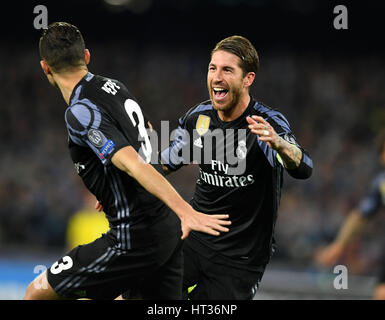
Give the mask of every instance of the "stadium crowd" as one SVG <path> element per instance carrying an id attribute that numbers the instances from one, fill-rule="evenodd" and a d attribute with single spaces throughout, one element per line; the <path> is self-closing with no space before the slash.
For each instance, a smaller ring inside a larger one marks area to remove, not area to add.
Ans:
<path id="1" fill-rule="evenodd" d="M 321 52 L 298 52 L 287 50 L 257 48 L 261 58 L 260 67 L 252 93 L 260 101 L 283 112 L 287 117 L 301 145 L 308 150 L 314 161 L 313 178 L 297 184 L 286 174 L 276 230 L 278 249 L 274 260 L 311 266 L 314 253 L 319 247 L 331 241 L 348 212 L 360 199 L 379 165 L 374 143 L 375 134 L 385 125 L 385 91 L 381 88 L 385 81 L 384 60 L 379 56 L 369 54 L 346 57 L 338 54 Z M 0 250 L 12 247 L 27 251 L 32 247 L 47 250 L 65 246 L 65 233 L 69 217 L 81 206 L 80 182 L 71 163 L 67 149 L 67 136 L 64 121 L 65 103 L 58 99 L 59 91 L 51 90 L 39 65 L 38 50 L 25 49 L 21 44 L 0 52 L 0 103 L 1 115 L 0 138 L 2 149 L 0 160 Z M 207 51 L 194 47 L 176 47 L 154 44 L 145 46 L 116 43 L 104 45 L 90 43 L 92 71 L 96 73 L 120 79 L 124 82 L 153 122 L 154 128 L 160 130 L 160 120 L 170 120 L 170 129 L 175 126 L 178 118 L 197 102 L 208 99 L 206 85 Z M 345 258 L 353 266 L 356 273 L 375 273 L 384 243 L 385 214 L 378 214 L 365 231 L 363 236 L 352 245 Z M 196 169 L 190 166 L 170 177 L 177 190 L 187 199 L 192 196 Z M 53 110 L 63 109 L 62 114 Z"/>

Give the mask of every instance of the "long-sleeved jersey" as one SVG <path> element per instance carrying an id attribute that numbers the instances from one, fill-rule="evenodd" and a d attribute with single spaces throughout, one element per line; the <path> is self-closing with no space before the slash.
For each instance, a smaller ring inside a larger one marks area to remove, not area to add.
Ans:
<path id="1" fill-rule="evenodd" d="M 148 121 L 138 104 L 121 82 L 89 73 L 75 86 L 70 98 L 70 102 L 65 114 L 65 120 L 68 132 L 70 154 L 78 174 L 82 179 L 87 188 L 92 192 L 101 203 L 110 225 L 109 235 L 114 246 L 121 250 L 148 246 L 180 232 L 180 221 L 173 212 L 162 202 L 146 190 L 133 178 L 113 165 L 111 161 L 112 156 L 123 147 L 131 146 L 141 155 L 143 159 L 149 162 L 153 154 L 157 155 L 157 150 L 153 150 L 148 135 Z M 161 171 L 159 164 L 157 170 Z"/>
<path id="2" fill-rule="evenodd" d="M 203 102 L 189 110 L 179 121 L 179 125 L 175 132 L 175 139 L 168 148 L 161 152 L 161 162 L 171 170 L 176 170 L 183 166 L 192 162 L 198 162 L 200 169 L 199 176 L 191 203 L 194 209 L 201 212 L 211 214 L 229 214 L 232 224 L 228 233 L 223 233 L 219 236 L 213 236 L 197 232 L 192 232 L 191 236 L 218 253 L 223 259 L 244 268 L 253 269 L 265 264 L 269 261 L 274 245 L 274 230 L 280 199 L 284 167 L 278 153 L 261 140 L 248 129 L 247 116 L 257 115 L 262 117 L 271 124 L 277 133 L 289 142 L 296 145 L 301 149 L 303 154 L 300 166 L 294 170 L 288 170 L 289 174 L 296 178 L 303 179 L 307 178 L 311 175 L 313 166 L 312 161 L 307 152 L 298 145 L 287 120 L 281 113 L 262 104 L 251 98 L 249 105 L 242 115 L 233 121 L 227 122 L 222 121 L 210 101 Z"/>

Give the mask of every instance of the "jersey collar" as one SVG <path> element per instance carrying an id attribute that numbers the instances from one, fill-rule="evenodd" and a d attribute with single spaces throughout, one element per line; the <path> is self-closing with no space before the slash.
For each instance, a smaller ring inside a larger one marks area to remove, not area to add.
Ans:
<path id="1" fill-rule="evenodd" d="M 85 81 L 89 82 L 94 76 L 95 75 L 90 72 L 88 72 L 75 86 L 71 94 L 69 101 L 69 105 L 72 105 L 72 101 L 76 95 L 77 97 L 80 92 L 80 90 L 81 84 L 85 82 Z M 75 100 L 77 100 L 76 98 Z"/>
<path id="2" fill-rule="evenodd" d="M 243 113 L 237 118 L 233 120 L 229 121 L 222 121 L 218 115 L 218 113 L 215 109 L 215 116 L 219 123 L 224 127 L 232 127 L 238 124 L 243 124 L 241 123 L 246 122 L 246 118 L 247 116 L 252 114 L 252 111 L 254 106 L 256 102 L 256 101 L 250 94 L 250 101 L 247 107 Z"/>

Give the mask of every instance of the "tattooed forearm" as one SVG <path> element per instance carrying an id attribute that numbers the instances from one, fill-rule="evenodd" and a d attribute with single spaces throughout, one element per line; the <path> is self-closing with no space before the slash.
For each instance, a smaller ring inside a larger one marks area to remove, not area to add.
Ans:
<path id="1" fill-rule="evenodd" d="M 281 141 L 280 146 L 277 150 L 283 162 L 286 169 L 293 169 L 297 168 L 300 164 L 302 157 L 302 151 L 295 145 L 288 142 L 281 138 L 280 139 Z"/>

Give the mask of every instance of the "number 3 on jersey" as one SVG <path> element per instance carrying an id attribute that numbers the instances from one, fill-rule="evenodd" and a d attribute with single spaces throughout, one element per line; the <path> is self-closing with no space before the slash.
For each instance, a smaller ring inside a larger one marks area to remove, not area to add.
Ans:
<path id="1" fill-rule="evenodd" d="M 64 256 L 62 259 L 56 262 L 51 266 L 50 270 L 52 274 L 58 274 L 64 270 L 66 270 L 70 269 L 73 265 L 73 260 L 68 256 Z M 61 261 L 63 262 L 58 262 Z"/>
<path id="2" fill-rule="evenodd" d="M 127 113 L 134 127 L 138 126 L 139 135 L 141 139 L 140 141 L 145 141 L 141 143 L 141 149 L 145 158 L 146 163 L 149 163 L 151 159 L 152 149 L 151 143 L 145 127 L 144 118 L 140 107 L 134 100 L 128 99 L 125 102 L 124 106 Z M 138 119 L 138 124 L 136 121 L 133 116 L 135 113 Z"/>

